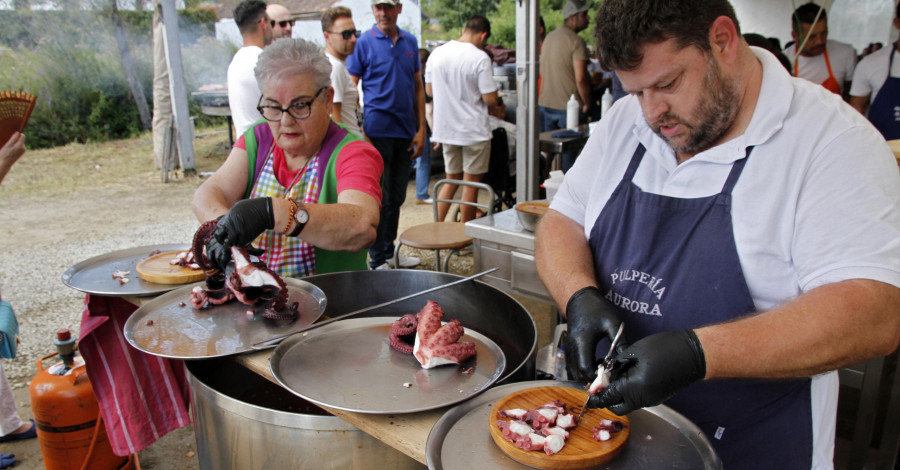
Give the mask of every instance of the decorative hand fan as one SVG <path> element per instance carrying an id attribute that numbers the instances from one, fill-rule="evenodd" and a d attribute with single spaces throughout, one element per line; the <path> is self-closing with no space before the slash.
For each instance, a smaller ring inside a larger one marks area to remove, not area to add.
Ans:
<path id="1" fill-rule="evenodd" d="M 21 132 L 28 120 L 35 104 L 37 96 L 21 91 L 0 91 L 0 146 L 4 145 L 9 139 L 14 132 Z"/>

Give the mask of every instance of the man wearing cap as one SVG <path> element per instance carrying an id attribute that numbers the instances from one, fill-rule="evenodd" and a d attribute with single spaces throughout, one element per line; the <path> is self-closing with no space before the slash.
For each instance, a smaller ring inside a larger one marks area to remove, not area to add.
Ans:
<path id="1" fill-rule="evenodd" d="M 266 9 L 266 12 L 270 19 L 270 25 L 273 31 L 273 36 L 275 39 L 282 38 L 291 38 L 294 21 L 291 17 L 290 11 L 284 6 L 277 4 L 269 4 Z"/>
<path id="2" fill-rule="evenodd" d="M 583 0 L 568 0 L 562 10 L 564 21 L 563 25 L 548 34 L 544 40 L 541 51 L 541 82 L 539 99 L 541 131 L 545 131 L 566 128 L 566 104 L 573 94 L 579 102 L 580 114 L 587 115 L 590 109 L 591 95 L 591 79 L 587 69 L 589 57 L 585 41 L 576 34 L 588 27 L 589 20 L 588 11 L 591 5 Z M 571 152 L 562 153 L 562 170 L 567 171 L 574 161 L 575 154 Z"/>
<path id="3" fill-rule="evenodd" d="M 382 180 L 382 203 L 375 244 L 369 249 L 370 267 L 383 269 L 393 267 L 387 262 L 393 257 L 394 240 L 397 236 L 400 208 L 405 200 L 411 161 L 422 154 L 425 141 L 425 96 L 416 37 L 397 26 L 397 19 L 402 10 L 399 0 L 372 0 L 372 11 L 377 23 L 359 36 L 354 53 L 347 58 L 347 69 L 356 85 L 362 80 L 365 115 L 363 130 L 384 159 L 384 170 Z M 400 255 L 400 267 L 412 267 L 421 263 L 417 258 Z"/>
<path id="4" fill-rule="evenodd" d="M 256 121 L 263 118 L 257 109 L 262 94 L 254 74 L 254 68 L 263 48 L 271 43 L 273 39 L 273 33 L 268 15 L 266 11 L 266 3 L 261 0 L 246 0 L 237 5 L 233 13 L 234 20 L 242 36 L 244 46 L 235 53 L 227 71 L 229 105 L 236 132 L 239 137 Z"/>

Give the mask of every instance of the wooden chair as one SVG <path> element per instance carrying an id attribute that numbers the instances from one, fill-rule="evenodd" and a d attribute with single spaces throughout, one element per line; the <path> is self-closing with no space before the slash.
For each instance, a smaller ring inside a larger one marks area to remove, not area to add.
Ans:
<path id="1" fill-rule="evenodd" d="M 401 246 L 405 245 L 410 247 L 434 251 L 436 270 L 447 272 L 450 258 L 454 254 L 458 255 L 460 250 L 472 244 L 473 240 L 465 234 L 465 224 L 458 222 L 444 222 L 438 221 L 438 202 L 445 202 L 455 204 L 473 206 L 484 210 L 487 215 L 493 214 L 495 194 L 488 184 L 457 180 L 442 179 L 436 182 L 433 188 L 433 204 L 434 222 L 417 225 L 404 230 L 400 235 L 394 253 L 393 260 L 394 266 L 399 266 L 399 253 Z M 487 192 L 489 197 L 489 203 L 469 202 L 458 199 L 439 199 L 440 189 L 444 184 L 451 184 L 474 187 Z M 449 250 L 441 262 L 441 256 L 441 250 Z"/>

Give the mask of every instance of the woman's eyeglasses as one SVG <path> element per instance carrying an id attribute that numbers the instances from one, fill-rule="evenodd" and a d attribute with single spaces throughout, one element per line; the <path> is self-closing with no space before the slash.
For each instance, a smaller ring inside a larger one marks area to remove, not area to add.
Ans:
<path id="1" fill-rule="evenodd" d="M 360 36 L 361 32 L 360 30 L 346 30 L 339 32 L 329 31 L 327 32 L 334 34 L 340 34 L 344 40 L 348 40 L 353 36 L 357 37 L 358 38 Z"/>
<path id="2" fill-rule="evenodd" d="M 322 87 L 316 93 L 313 98 L 307 101 L 298 101 L 291 104 L 286 108 L 281 108 L 277 106 L 267 105 L 262 105 L 262 96 L 260 99 L 260 103 L 256 108 L 266 120 L 275 122 L 281 120 L 285 111 L 292 117 L 297 120 L 303 120 L 307 118 L 311 115 L 311 104 L 317 99 L 320 94 L 326 87 Z"/>
<path id="3" fill-rule="evenodd" d="M 281 28 L 285 28 L 288 24 L 289 25 L 293 27 L 295 20 L 287 20 L 279 21 L 271 20 L 270 23 L 273 28 L 277 23 Z"/>

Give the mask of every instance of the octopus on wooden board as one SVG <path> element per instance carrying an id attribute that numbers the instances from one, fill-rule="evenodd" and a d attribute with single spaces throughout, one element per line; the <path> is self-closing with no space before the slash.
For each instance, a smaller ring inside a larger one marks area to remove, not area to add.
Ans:
<path id="1" fill-rule="evenodd" d="M 569 431 L 577 425 L 577 418 L 568 412 L 565 404 L 558 400 L 553 400 L 533 410 L 526 410 L 517 408 L 499 411 L 499 417 L 504 418 L 512 418 L 512 421 L 497 420 L 496 424 L 501 431 L 502 436 L 518 448 L 528 451 L 543 451 L 548 455 L 553 455 L 561 450 L 569 436 Z"/>

